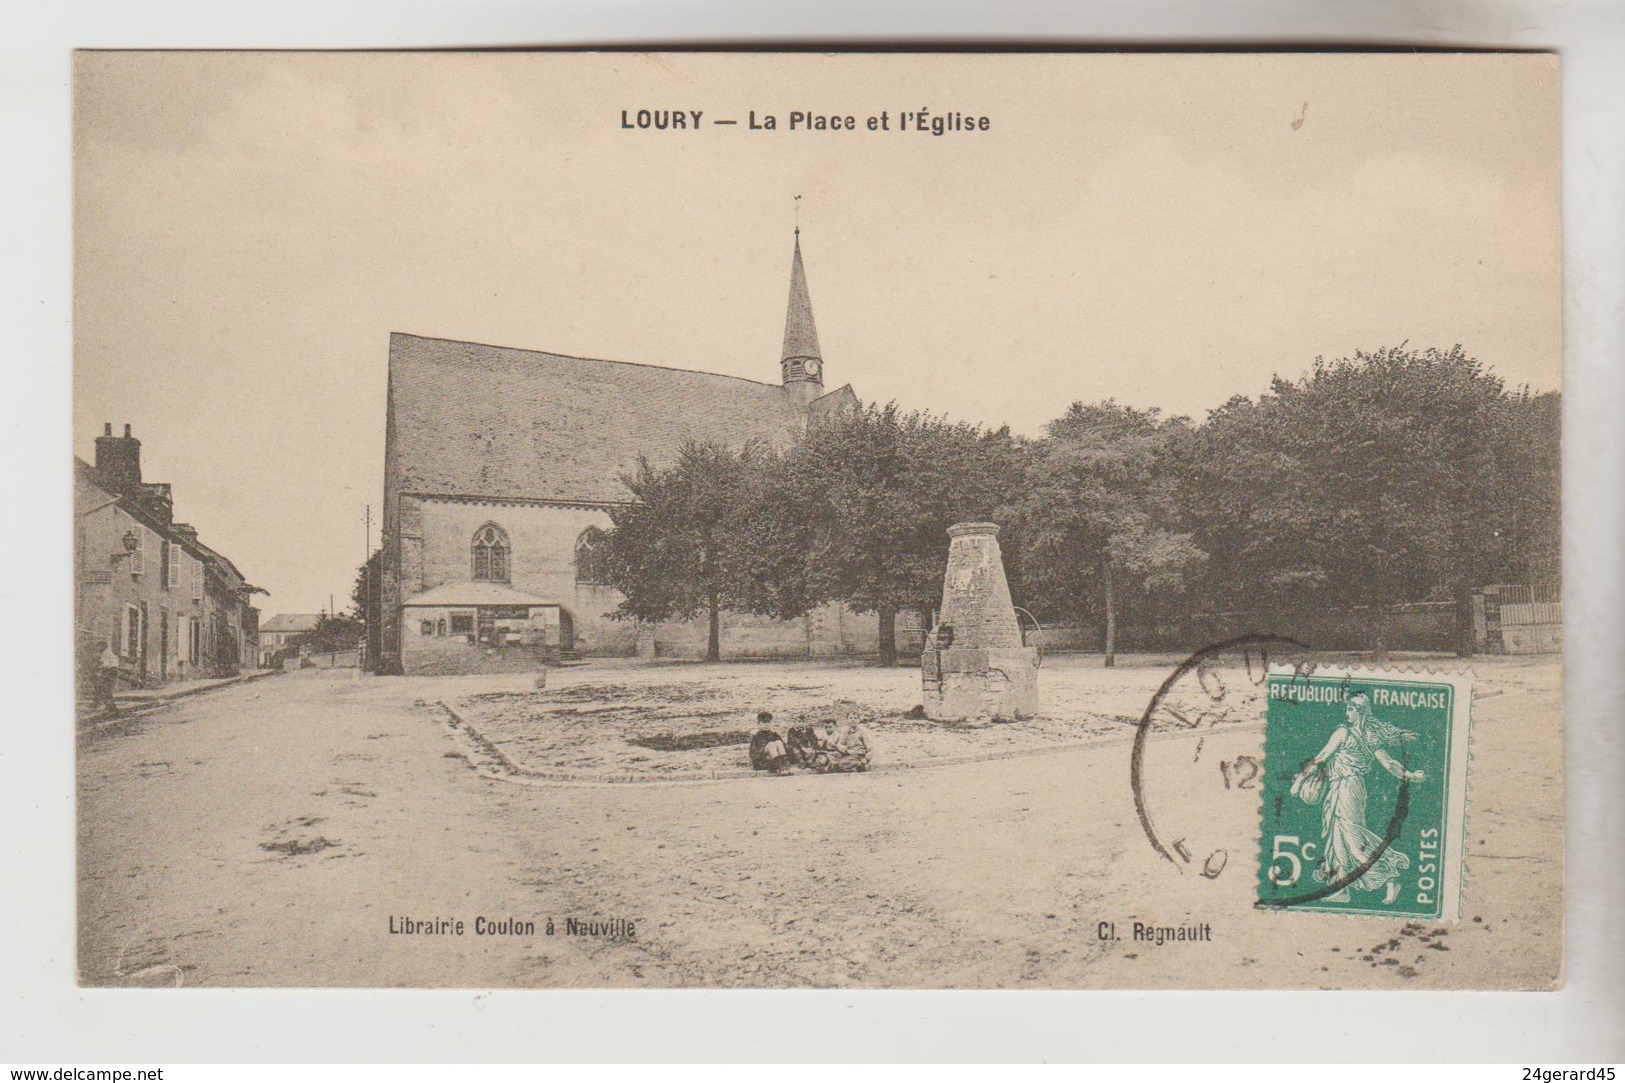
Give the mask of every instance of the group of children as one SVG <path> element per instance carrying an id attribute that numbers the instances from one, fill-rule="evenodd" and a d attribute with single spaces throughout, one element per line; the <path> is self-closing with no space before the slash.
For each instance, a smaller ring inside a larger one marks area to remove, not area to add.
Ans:
<path id="1" fill-rule="evenodd" d="M 869 764 L 869 749 L 863 730 L 851 718 L 837 724 L 834 718 L 823 719 L 818 726 L 805 725 L 791 726 L 784 738 L 769 727 L 774 717 L 769 711 L 760 711 L 757 717 L 758 729 L 750 741 L 749 754 L 752 769 L 781 775 L 802 771 L 818 773 L 844 773 L 866 771 Z"/>

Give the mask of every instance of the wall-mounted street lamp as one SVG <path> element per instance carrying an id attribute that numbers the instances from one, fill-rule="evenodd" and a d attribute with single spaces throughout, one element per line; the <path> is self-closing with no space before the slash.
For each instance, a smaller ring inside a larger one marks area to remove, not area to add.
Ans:
<path id="1" fill-rule="evenodd" d="M 132 557 L 139 546 L 139 539 L 133 530 L 127 530 L 121 540 L 125 551 L 121 553 L 116 553 L 111 556 L 110 563 L 117 565 L 118 561 Z"/>

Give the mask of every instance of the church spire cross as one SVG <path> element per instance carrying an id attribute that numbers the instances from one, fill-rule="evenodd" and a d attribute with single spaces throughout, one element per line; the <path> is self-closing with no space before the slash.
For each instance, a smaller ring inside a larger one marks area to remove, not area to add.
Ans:
<path id="1" fill-rule="evenodd" d="M 817 336 L 799 241 L 799 225 L 796 227 L 787 314 L 781 359 L 782 379 L 786 386 L 806 384 L 814 391 L 820 391 L 823 385 L 823 362 Z M 799 211 L 799 195 L 796 206 Z"/>

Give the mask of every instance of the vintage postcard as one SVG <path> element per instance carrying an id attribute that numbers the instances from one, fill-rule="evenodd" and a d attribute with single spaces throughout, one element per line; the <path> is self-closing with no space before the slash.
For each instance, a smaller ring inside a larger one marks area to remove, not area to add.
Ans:
<path id="1" fill-rule="evenodd" d="M 1562 982 L 1564 811 L 1560 498 L 1559 63 L 1547 54 L 80 53 L 75 62 L 74 510 L 79 983 L 147 987 L 1550 989 Z"/>

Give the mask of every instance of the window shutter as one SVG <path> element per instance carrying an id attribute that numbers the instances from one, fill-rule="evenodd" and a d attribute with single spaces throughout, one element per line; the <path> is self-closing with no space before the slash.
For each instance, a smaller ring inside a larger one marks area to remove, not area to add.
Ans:
<path id="1" fill-rule="evenodd" d="M 144 532 L 136 530 L 137 547 L 130 555 L 131 575 L 144 575 Z"/>
<path id="2" fill-rule="evenodd" d="M 168 578 L 166 586 L 171 588 L 180 586 L 180 566 L 182 558 L 181 547 L 176 543 L 168 543 Z"/>

